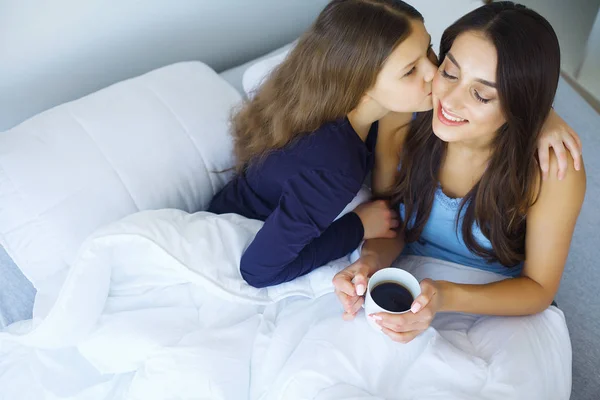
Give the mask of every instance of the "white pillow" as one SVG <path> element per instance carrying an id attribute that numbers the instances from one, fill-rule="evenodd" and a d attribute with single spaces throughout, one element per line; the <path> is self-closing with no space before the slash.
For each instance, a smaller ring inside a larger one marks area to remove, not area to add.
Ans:
<path id="1" fill-rule="evenodd" d="M 205 209 L 213 196 L 225 183 L 230 174 L 215 173 L 232 166 L 231 138 L 228 132 L 228 121 L 232 107 L 242 101 L 239 93 L 207 66 L 197 61 L 172 65 L 115 85 L 83 98 L 47 111 L 0 135 L 0 242 L 26 276 L 38 289 L 46 283 L 62 279 L 77 250 L 86 237 L 99 227 L 140 210 L 174 208 L 192 212 Z"/>
<path id="2" fill-rule="evenodd" d="M 248 97 L 251 97 L 253 92 L 257 89 L 264 80 L 271 72 L 276 67 L 283 61 L 290 51 L 294 43 L 290 43 L 271 53 L 272 55 L 266 58 L 261 59 L 253 64 L 244 72 L 242 84 L 244 91 Z"/>

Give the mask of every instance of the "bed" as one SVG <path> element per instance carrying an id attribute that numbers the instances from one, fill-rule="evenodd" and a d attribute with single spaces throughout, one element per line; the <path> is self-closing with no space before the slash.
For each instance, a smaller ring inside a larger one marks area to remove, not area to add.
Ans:
<path id="1" fill-rule="evenodd" d="M 39 191 L 48 180 L 17 182 L 40 200 L 36 207 L 61 221 L 64 214 L 73 213 L 75 220 L 61 226 L 59 238 L 40 238 L 39 251 L 25 256 L 15 243 L 28 247 L 27 241 L 8 238 L 23 226 L 31 215 L 0 214 L 3 241 L 12 253 L 12 258 L 0 249 L 0 321 L 3 325 L 37 316 L 41 320 L 47 320 L 59 294 L 49 289 L 69 276 L 61 266 L 74 264 L 89 266 L 80 252 L 80 248 L 107 258 L 116 248 L 103 253 L 99 249 L 106 245 L 102 238 L 114 238 L 116 226 L 120 235 L 128 229 L 134 231 L 150 220 L 120 220 L 138 211 L 168 208 L 192 213 L 203 209 L 211 195 L 227 177 L 216 177 L 210 173 L 228 163 L 228 141 L 210 139 L 217 130 L 225 137 L 226 106 L 234 106 L 245 95 L 243 77 L 249 66 L 256 65 L 256 58 L 269 59 L 283 50 L 278 48 L 296 38 L 326 2 L 322 1 L 255 2 L 251 8 L 244 2 L 228 1 L 200 6 L 192 2 L 183 2 L 176 7 L 166 7 L 160 2 L 147 2 L 142 9 L 130 5 L 101 10 L 91 2 L 81 5 L 63 0 L 53 11 L 58 25 L 60 17 L 72 31 L 67 42 L 56 33 L 44 40 L 63 42 L 54 54 L 37 51 L 49 43 L 30 43 L 34 38 L 24 36 L 24 25 L 15 24 L 16 18 L 28 21 L 34 17 L 18 6 L 1 16 L 12 22 L 0 25 L 28 50 L 3 66 L 0 87 L 7 88 L 0 95 L 0 128 L 8 130 L 1 137 L 5 146 L 0 152 L 0 163 L 5 171 L 15 169 L 26 170 L 33 160 L 47 162 L 49 166 L 56 165 L 53 158 L 10 159 L 9 144 L 23 146 L 22 142 L 6 139 L 17 131 L 36 139 L 62 136 L 46 128 L 55 126 L 65 130 L 64 106 L 21 124 L 26 119 L 56 105 L 79 98 L 106 86 L 173 63 L 191 60 L 204 61 L 209 68 L 193 63 L 183 63 L 153 72 L 148 76 L 124 83 L 66 106 L 82 129 L 88 132 L 98 149 L 106 151 L 101 157 L 113 156 L 123 143 L 117 135 L 131 137 L 130 149 L 139 146 L 144 136 L 130 134 L 131 126 L 148 135 L 161 130 L 153 126 L 138 127 L 139 119 L 123 120 L 113 126 L 100 124 L 112 112 L 123 106 L 136 116 L 162 108 L 170 122 L 160 128 L 174 133 L 161 139 L 185 141 L 187 136 L 194 148 L 186 159 L 195 160 L 181 169 L 169 157 L 159 160 L 175 176 L 191 179 L 191 171 L 204 171 L 196 186 L 183 194 L 175 188 L 182 182 L 171 182 L 168 175 L 156 181 L 155 176 L 135 175 L 138 166 L 151 164 L 150 157 L 135 158 L 136 164 L 127 164 L 127 153 L 121 154 L 121 159 L 110 158 L 110 170 L 97 169 L 93 177 L 110 196 L 105 199 L 100 192 L 81 190 L 90 182 L 90 176 L 77 176 L 70 170 L 59 169 L 52 187 Z M 600 210 L 594 200 L 598 195 L 600 167 L 594 155 L 600 153 L 600 140 L 596 131 L 600 118 L 566 83 L 562 81 L 554 108 L 582 135 L 588 178 L 588 193 L 576 232 L 568 265 L 557 301 L 567 320 L 573 349 L 573 399 L 592 399 L 600 397 L 600 375 L 599 322 L 592 316 L 598 313 L 599 303 L 593 296 L 600 274 L 596 267 L 598 257 L 597 227 L 600 222 Z M 240 324 L 260 324 L 250 318 L 273 301 L 290 302 L 291 294 L 326 302 L 326 289 L 318 284 L 326 279 L 320 277 L 268 293 L 249 293 L 238 317 Z M 189 81 L 177 77 L 202 76 L 195 83 L 198 90 L 209 88 L 220 95 L 220 106 L 202 121 L 213 129 L 195 129 L 201 134 L 188 136 L 185 127 L 199 120 L 193 116 L 194 107 L 211 107 L 190 96 L 190 106 L 180 105 L 179 97 L 190 89 Z M 97 349 L 109 350 L 100 341 L 88 343 L 88 356 L 115 376 L 96 389 L 109 391 L 131 382 L 125 372 L 140 358 L 105 358 Z M 443 27 L 469 9 L 478 5 L 475 1 L 453 2 L 452 7 L 427 0 L 418 5 L 425 14 L 435 44 Z M 157 360 L 174 360 L 166 354 L 153 354 L 154 358 L 145 365 L 144 374 L 138 376 L 136 396 L 143 398 L 159 397 L 160 387 L 147 384 L 160 375 L 153 368 L 163 368 Z M 75 340 L 77 330 L 71 313 L 70 322 L 71 330 L 44 337 L 44 348 L 56 348 L 61 341 Z M 237 292 L 231 288 L 240 283 L 229 280 L 218 289 L 223 309 L 237 308 L 227 296 Z M 191 226 L 197 222 L 173 210 L 168 218 L 153 214 L 152 226 L 162 226 L 160 221 L 184 221 Z M 362 395 L 343 385 L 332 389 L 321 398 L 340 398 Z M 189 365 L 209 371 L 211 366 L 200 363 L 203 354 L 196 354 Z M 217 158 L 202 157 L 203 147 L 208 141 Z M 252 232 L 256 227 L 237 221 L 228 221 L 235 226 L 243 225 L 242 232 Z M 240 248 L 249 237 L 239 234 L 237 245 L 232 244 L 229 248 Z M 215 376 L 226 376 L 233 364 L 222 364 L 220 372 Z M 237 337 L 232 337 L 231 348 L 246 349 Z M 13 335 L 29 328 L 23 324 L 12 325 Z M 233 386 L 230 391 L 224 390 L 223 398 L 238 398 Z M 60 388 L 66 387 L 57 382 L 51 393 L 65 397 Z M 68 158 L 68 143 L 56 142 L 63 154 Z M 35 312 L 33 306 L 35 290 L 31 282 L 44 294 L 36 300 Z M 270 368 L 259 379 L 263 383 L 273 378 Z M 302 322 L 310 324 L 316 313 L 305 313 Z M 186 381 L 186 377 L 162 375 L 161 379 Z M 285 381 L 287 386 L 274 393 L 288 393 L 294 382 Z M 88 276 L 96 288 L 103 279 L 99 276 Z M 115 103 L 105 113 L 94 111 L 108 103 Z M 6 55 L 16 54 L 15 46 L 5 45 Z M 108 140 L 102 133 L 119 126 Z M 70 9 L 71 20 L 58 10 Z M 256 398 L 272 395 L 266 392 L 252 394 Z M 218 71 L 222 81 L 216 81 L 212 68 Z M 59 211 L 51 206 L 50 199 L 62 207 Z M 34 154 L 36 142 L 32 140 L 29 154 Z M 151 350 L 140 345 L 138 355 Z M 90 369 L 86 379 L 98 379 Z M 107 33 L 122 35 L 118 42 Z M 191 335 L 189 344 L 202 339 Z M 275 355 L 292 351 L 278 348 Z M 140 252 L 150 251 L 140 242 Z M 73 167 L 84 160 L 73 158 Z M 160 29 L 152 30 L 158 21 L 162 22 Z M 124 279 L 121 291 L 129 290 Z M 333 265 L 327 270 L 330 275 L 337 267 Z M 94 219 L 87 216 L 86 211 L 93 211 Z M 184 322 L 193 317 L 179 315 Z M 215 277 L 206 276 L 200 285 Z M 109 335 L 102 337 L 104 341 L 115 338 Z M 120 60 L 111 64 L 101 60 Z M 317 307 L 318 303 L 312 303 L 306 308 Z M 170 44 L 174 42 L 179 43 L 174 50 Z M 204 165 L 207 160 L 212 160 L 215 164 Z M 55 32 L 49 22 L 48 31 Z M 11 398 L 19 398 L 16 390 Z M 155 141 L 155 148 L 164 142 Z M 78 199 L 70 204 L 67 198 Z M 15 183 L 2 180 L 3 185 Z M 46 255 L 53 254 L 52 263 Z M 24 209 L 16 206 L 9 211 Z M 155 103 L 144 100 L 151 97 Z M 96 230 L 105 225 L 105 231 Z M 220 387 L 228 388 L 226 381 Z M 129 344 L 122 343 L 121 350 Z"/>

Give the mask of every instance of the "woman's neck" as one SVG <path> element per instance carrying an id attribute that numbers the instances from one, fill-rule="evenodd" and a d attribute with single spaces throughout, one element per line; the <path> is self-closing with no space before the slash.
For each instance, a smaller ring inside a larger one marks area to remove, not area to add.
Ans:
<path id="1" fill-rule="evenodd" d="M 461 142 L 448 143 L 443 159 L 438 178 L 445 194 L 451 197 L 461 198 L 465 196 L 481 178 L 487 168 L 492 152 L 491 147 L 475 146 L 466 145 Z"/>
<path id="2" fill-rule="evenodd" d="M 464 140 L 453 142 L 448 143 L 449 148 L 451 146 L 462 151 L 466 154 L 472 154 L 474 155 L 479 154 L 490 155 L 493 147 L 494 138 L 496 137 L 496 132 L 491 132 L 493 133 L 482 135 L 478 135 L 478 138 Z"/>
<path id="3" fill-rule="evenodd" d="M 450 142 L 447 146 L 446 154 L 458 157 L 463 160 L 479 164 L 487 162 L 492 154 L 492 149 L 491 145 L 474 145 L 473 143 L 459 142 Z"/>
<path id="4" fill-rule="evenodd" d="M 493 143 L 495 135 L 491 134 L 489 135 L 485 135 L 475 139 L 452 142 L 448 142 L 446 150 L 446 157 L 450 159 L 454 163 L 458 163 L 464 165 L 470 165 L 475 170 L 485 169 L 493 153 Z"/>

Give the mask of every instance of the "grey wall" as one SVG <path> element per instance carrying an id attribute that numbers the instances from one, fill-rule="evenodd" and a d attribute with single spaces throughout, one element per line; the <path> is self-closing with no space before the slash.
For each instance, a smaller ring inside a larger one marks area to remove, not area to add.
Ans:
<path id="1" fill-rule="evenodd" d="M 554 28 L 559 38 L 562 55 L 562 68 L 565 73 L 578 80 L 586 58 L 586 49 L 590 49 L 588 45 L 588 39 L 596 49 L 596 58 L 600 58 L 598 43 L 600 39 L 600 27 L 593 28 L 594 24 L 597 19 L 600 6 L 600 0 L 517 0 L 521 3 L 535 10 L 547 18 Z M 596 70 L 587 69 L 586 73 L 589 80 L 593 78 L 596 82 L 600 80 L 600 69 L 596 63 Z M 585 87 L 587 82 L 578 82 Z M 595 95 L 600 99 L 600 93 Z"/>
<path id="2" fill-rule="evenodd" d="M 588 43 L 584 61 L 577 81 L 587 90 L 600 101 L 600 12 L 598 12 Z"/>
<path id="3" fill-rule="evenodd" d="M 48 108 L 85 95 L 116 82 L 174 62 L 200 59 L 219 71 L 253 58 L 292 40 L 304 31 L 328 1 L 323 0 L 40 0 L 0 0 L 0 131 L 7 129 Z"/>

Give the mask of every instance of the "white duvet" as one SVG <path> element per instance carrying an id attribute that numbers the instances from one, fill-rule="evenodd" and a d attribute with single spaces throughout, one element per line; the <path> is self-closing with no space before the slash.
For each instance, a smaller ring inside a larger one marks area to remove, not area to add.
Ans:
<path id="1" fill-rule="evenodd" d="M 336 399 L 568 399 L 571 386 L 571 348 L 563 313 L 554 306 L 539 315 L 515 318 L 480 317 L 454 314 L 438 315 L 431 328 L 408 345 L 397 344 L 368 327 L 362 313 L 352 323 L 341 320 L 341 308 L 332 292 L 331 278 L 349 262 L 341 259 L 293 282 L 266 289 L 255 289 L 245 284 L 238 271 L 239 257 L 262 223 L 233 215 L 217 216 L 207 213 L 188 214 L 176 209 L 136 213 L 97 232 L 85 242 L 63 285 L 56 288 L 59 297 L 44 320 L 20 322 L 0 334 L 0 399 L 129 399 L 133 400 L 174 399 L 279 399 Z M 425 258 L 406 258 L 400 264 L 419 277 L 481 283 L 501 279 L 496 275 Z"/>

